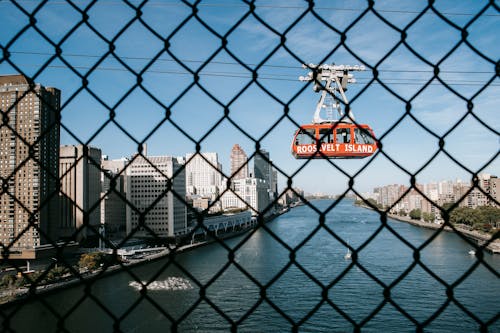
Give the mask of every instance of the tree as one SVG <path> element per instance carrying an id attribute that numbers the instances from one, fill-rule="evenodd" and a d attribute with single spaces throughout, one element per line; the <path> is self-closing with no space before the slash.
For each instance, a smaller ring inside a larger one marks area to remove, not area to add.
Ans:
<path id="1" fill-rule="evenodd" d="M 435 214 L 433 213 L 424 212 L 423 211 L 422 216 L 425 222 L 434 222 L 435 220 Z"/>
<path id="2" fill-rule="evenodd" d="M 414 210 L 410 211 L 409 215 L 411 219 L 420 220 L 422 216 L 421 210 L 419 209 L 412 209 Z"/>
<path id="3" fill-rule="evenodd" d="M 379 206 L 376 201 L 376 200 L 372 198 L 370 198 L 366 199 L 366 202 L 364 200 L 360 199 L 361 200 L 356 200 L 355 203 L 357 205 L 366 206 L 370 206 L 370 205 L 376 208 L 379 208 Z M 366 203 L 367 202 L 368 202 L 368 204 Z"/>
<path id="4" fill-rule="evenodd" d="M 479 221 L 480 223 L 480 217 L 479 212 L 474 209 L 465 207 L 460 207 L 453 210 L 450 215 L 450 223 L 455 224 L 460 224 L 467 225 L 471 227 L 475 226 Z"/>
<path id="5" fill-rule="evenodd" d="M 65 274 L 69 271 L 66 267 L 60 266 L 59 267 L 55 267 L 48 271 L 46 277 L 47 280 L 50 281 L 56 280 L 60 278 L 61 276 Z"/>
<path id="6" fill-rule="evenodd" d="M 13 285 L 16 281 L 16 277 L 13 275 L 11 275 L 7 274 L 2 277 L 0 281 L 0 285 L 4 287 L 9 287 Z"/>
<path id="7" fill-rule="evenodd" d="M 451 210 L 450 212 L 450 208 L 456 203 L 452 202 L 446 202 L 441 205 L 442 211 L 440 213 L 442 219 L 445 220 L 445 216 L 444 212 L 446 211 L 448 214 L 449 217 L 452 212 Z M 456 207 L 455 209 L 457 209 Z"/>
<path id="8" fill-rule="evenodd" d="M 484 224 L 488 224 L 495 228 L 500 224 L 500 208 L 498 208 L 490 206 L 482 206 L 477 208 L 478 214 L 479 215 L 480 223 Z"/>
<path id="9" fill-rule="evenodd" d="M 399 209 L 398 215 L 401 216 L 406 216 L 408 215 L 406 211 L 407 210 L 402 209 L 400 211 Z"/>
<path id="10" fill-rule="evenodd" d="M 104 263 L 106 255 L 107 254 L 96 252 L 94 253 L 90 253 L 82 254 L 79 261 L 79 267 L 84 268 L 91 270 L 97 269 L 100 265 Z"/>

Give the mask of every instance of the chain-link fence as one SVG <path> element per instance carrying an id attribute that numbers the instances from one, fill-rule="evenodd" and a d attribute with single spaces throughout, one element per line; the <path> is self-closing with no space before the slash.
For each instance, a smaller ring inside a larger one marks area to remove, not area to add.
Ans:
<path id="1" fill-rule="evenodd" d="M 2 21 L 0 65 L 2 76 L 1 171 L 1 213 L 3 297 L 9 299 L 0 312 L 4 331 L 17 331 L 11 323 L 32 300 L 40 303 L 58 320 L 57 329 L 62 332 L 73 311 L 90 299 L 95 308 L 108 314 L 114 324 L 105 330 L 128 331 L 121 325 L 141 304 L 148 303 L 169 322 L 166 328 L 176 332 L 201 303 L 208 304 L 234 332 L 264 303 L 287 320 L 287 327 L 297 332 L 326 303 L 357 331 L 363 330 L 388 303 L 411 323 L 410 330 L 423 331 L 452 304 L 462 310 L 482 332 L 498 326 L 499 313 L 485 320 L 465 307 L 453 293 L 479 266 L 498 278 L 499 272 L 485 260 L 483 251 L 499 237 L 498 230 L 478 246 L 449 218 L 474 192 L 494 208 L 499 206 L 496 189 L 486 190 L 478 174 L 498 167 L 498 20 L 500 9 L 495 1 L 463 5 L 437 1 L 401 4 L 395 8 L 375 1 L 348 3 L 326 2 L 190 1 L 1 1 Z M 295 161 L 291 170 L 286 159 L 294 131 L 306 122 L 303 109 L 311 109 L 312 85 L 322 86 L 317 66 L 307 65 L 315 80 L 299 83 L 300 65 L 341 63 L 365 65 L 356 85 L 351 85 L 345 110 L 371 109 L 370 114 L 356 114 L 373 125 L 379 148 L 372 157 L 356 161 L 307 159 Z M 447 300 L 426 320 L 418 320 L 391 298 L 391 292 L 417 265 L 446 289 Z M 421 253 L 446 229 L 450 229 L 476 249 L 475 263 L 451 284 L 422 261 Z M 339 276 L 324 284 L 299 262 L 295 254 L 321 231 L 352 250 L 352 261 Z M 378 307 L 358 322 L 338 307 L 328 294 L 351 270 L 359 269 L 384 289 Z M 412 192 L 417 192 L 444 221 L 426 241 L 416 247 L 388 223 L 389 214 Z M 351 193 L 380 214 L 380 228 L 355 248 L 324 220 Z M 292 267 L 299 270 L 320 289 L 321 302 L 299 320 L 294 320 L 265 294 Z M 389 232 L 412 251 L 412 265 L 388 284 L 359 261 L 365 247 L 376 242 L 381 229 Z M 289 262 L 264 285 L 236 258 L 238 251 L 261 229 L 288 251 Z M 290 192 L 316 213 L 316 227 L 296 246 L 287 243 L 265 223 Z M 259 300 L 236 320 L 213 302 L 207 291 L 230 267 L 238 269 L 244 279 L 259 289 Z M 200 297 L 178 316 L 151 296 L 148 287 L 168 268 L 174 267 L 195 284 Z M 204 283 L 177 260 L 180 248 L 207 235 L 227 252 L 227 263 Z M 236 175 L 258 160 L 274 169 L 282 185 L 263 208 L 235 189 Z M 252 230 L 231 246 L 206 223 L 226 194 L 245 203 L 256 217 L 248 223 L 232 227 L 234 231 Z M 445 206 L 420 187 L 418 179 L 438 168 L 444 157 L 447 165 L 468 175 L 473 184 Z M 136 281 L 140 292 L 135 303 L 118 316 L 107 308 L 111 305 L 93 294 L 93 285 L 117 269 Z M 201 210 L 186 198 L 187 167 L 198 158 L 218 172 L 223 186 Z M 145 237 L 166 251 L 169 263 L 160 265 L 145 283 L 119 252 L 138 237 Z M 361 192 L 359 184 L 368 178 L 376 178 L 382 170 L 404 176 L 408 185 L 394 201 L 380 209 Z M 296 188 L 305 179 L 318 179 L 318 169 L 342 180 L 341 195 L 321 210 Z M 241 141 L 251 149 L 246 161 L 226 173 L 204 152 Z M 118 241 L 111 241 L 100 224 L 93 224 L 105 200 L 112 200 L 123 208 L 118 220 L 132 220 L 125 230 L 119 224 L 111 232 L 124 233 Z M 63 314 L 45 299 L 48 286 L 62 283 L 66 286 L 83 285 L 85 294 Z M 181 215 L 194 222 L 175 234 L 156 219 L 157 209 L 168 201 L 186 208 Z M 85 270 L 76 266 L 77 243 L 111 249 L 108 256 L 86 259 L 99 265 Z M 143 199 L 150 187 L 132 197 L 126 194 L 135 174 L 146 183 L 144 169 L 157 182 L 152 200 Z M 101 163 L 101 153 L 94 145 L 117 154 L 136 152 L 112 172 Z M 78 195 L 92 190 L 88 184 L 80 190 L 71 180 L 81 176 L 100 179 L 103 196 Z M 167 143 L 158 150 L 174 156 L 192 152 L 182 164 L 174 158 L 152 158 L 146 151 L 163 140 Z M 38 256 L 35 247 L 45 258 L 44 268 L 32 274 L 24 261 Z M 473 135 L 490 140 L 482 148 L 462 143 Z M 396 138 L 417 139 L 426 136 L 430 142 L 402 143 Z M 460 157 L 460 145 L 479 153 Z M 58 142 L 77 144 L 63 151 Z M 13 297 L 12 289 L 23 290 L 22 297 Z M 31 122 L 24 117 L 37 109 Z M 417 134 L 411 138 L 404 135 L 413 129 Z M 492 290 L 492 297 L 498 298 L 498 290 Z M 474 122 L 472 135 L 467 123 Z M 49 84 L 62 90 L 42 87 Z M 82 222 L 75 227 L 76 215 Z"/>

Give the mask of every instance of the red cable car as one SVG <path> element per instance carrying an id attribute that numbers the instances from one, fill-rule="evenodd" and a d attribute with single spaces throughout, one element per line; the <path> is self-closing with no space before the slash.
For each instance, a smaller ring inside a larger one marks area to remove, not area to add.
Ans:
<path id="1" fill-rule="evenodd" d="M 318 103 L 312 124 L 301 125 L 293 137 L 291 148 L 292 155 L 297 159 L 326 158 L 362 158 L 370 156 L 377 150 L 377 143 L 373 132 L 369 125 L 355 123 L 353 115 L 350 108 L 346 116 L 340 106 L 339 97 L 335 94 L 339 93 L 345 105 L 349 104 L 344 93 L 347 89 L 347 83 L 356 82 L 348 70 L 364 71 L 364 66 L 324 65 L 318 65 L 309 64 L 302 67 L 313 69 L 306 77 L 300 77 L 300 81 L 314 81 L 313 91 L 317 92 L 322 91 L 321 97 Z M 320 112 L 326 109 L 328 114 L 327 120 L 320 117 Z M 341 120 L 336 120 L 332 117 L 334 109 L 338 112 Z M 326 81 L 324 87 L 320 81 Z"/>
<path id="2" fill-rule="evenodd" d="M 352 123 L 339 122 L 333 123 L 312 124 L 302 125 L 296 132 L 293 139 L 291 148 L 293 156 L 298 159 L 309 158 L 363 158 L 372 155 L 377 149 L 377 144 L 372 129 L 367 125 L 357 125 Z"/>

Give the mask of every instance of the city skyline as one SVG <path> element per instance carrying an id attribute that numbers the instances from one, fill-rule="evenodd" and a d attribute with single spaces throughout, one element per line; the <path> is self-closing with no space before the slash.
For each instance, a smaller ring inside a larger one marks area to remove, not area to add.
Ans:
<path id="1" fill-rule="evenodd" d="M 5 28 L 0 33 L 0 45 L 8 48 L 9 57 L 0 60 L 0 73 L 21 72 L 48 86 L 61 88 L 62 114 L 61 144 L 85 143 L 101 148 L 112 160 L 134 153 L 140 143 L 147 143 L 151 155 L 181 156 L 196 151 L 196 141 L 200 141 L 201 152 L 219 152 L 224 170 L 228 170 L 230 146 L 226 142 L 237 143 L 252 157 L 256 150 L 255 140 L 270 153 L 277 168 L 279 189 L 286 187 L 287 176 L 293 176 L 293 184 L 308 192 L 341 193 L 347 189 L 351 176 L 355 190 L 364 192 L 382 182 L 410 183 L 410 174 L 416 174 L 418 183 L 448 176 L 470 179 L 472 175 L 452 159 L 472 172 L 499 173 L 497 104 L 500 96 L 493 60 L 499 49 L 495 33 L 498 15 L 491 7 L 467 29 L 472 45 L 485 56 L 479 56 L 466 44 L 460 41 L 460 34 L 428 9 L 419 23 L 408 28 L 406 42 L 429 63 L 439 63 L 440 75 L 435 77 L 432 68 L 402 44 L 383 61 L 378 63 L 401 39 L 400 34 L 372 14 L 367 14 L 362 21 L 347 32 L 346 45 L 368 65 L 378 64 L 380 82 L 375 81 L 367 86 L 374 76 L 370 69 L 354 73 L 358 83 L 350 85 L 346 94 L 352 105 L 356 119 L 371 126 L 383 145 L 384 154 L 360 160 L 298 161 L 291 156 L 290 144 L 297 125 L 309 123 L 319 96 L 312 91 L 311 86 L 297 79 L 308 72 L 300 67 L 304 63 L 363 64 L 342 45 L 330 56 L 329 51 L 340 42 L 340 35 L 308 15 L 296 26 L 292 22 L 308 8 L 303 2 L 295 1 L 258 7 L 258 14 L 280 32 L 292 27 L 286 36 L 286 45 L 299 59 L 279 47 L 280 37 L 250 16 L 227 38 L 230 54 L 224 50 L 217 51 L 222 42 L 217 35 L 208 31 L 195 19 L 190 19 L 171 39 L 167 55 L 164 43 L 134 18 L 134 8 L 115 2 L 98 2 L 89 11 L 89 23 L 102 31 L 99 37 L 84 23 L 60 44 L 63 52 L 57 57 L 54 46 L 30 27 L 17 42 L 12 42 L 16 32 L 29 23 L 29 18 L 10 3 L 0 3 Z M 37 24 L 56 45 L 81 18 L 81 14 L 70 6 L 61 2 L 48 2 L 36 15 Z M 186 4 L 170 3 L 145 5 L 141 15 L 163 39 L 193 11 Z M 199 17 L 223 35 L 248 11 L 248 5 L 219 1 L 217 7 L 211 2 L 198 4 Z M 346 4 L 319 1 L 318 13 L 341 31 L 366 9 L 366 2 L 356 1 Z M 426 4 L 407 2 L 376 3 L 374 8 L 400 29 L 405 28 Z M 463 26 L 489 3 L 482 1 L 440 1 L 435 5 L 458 25 Z M 108 42 L 129 22 L 133 22 L 114 42 L 115 49 L 109 54 Z M 407 100 L 411 103 L 411 112 L 393 129 L 394 124 L 406 113 Z M 252 83 L 250 69 L 257 68 L 258 80 Z M 473 113 L 468 113 L 467 98 L 473 98 Z M 29 11 L 35 9 L 36 3 L 22 3 Z M 290 119 L 282 118 L 286 104 L 289 108 Z M 87 76 L 87 89 L 81 89 L 83 82 L 81 76 Z M 262 66 L 257 66 L 265 54 L 270 56 Z M 193 79 L 194 72 L 199 72 L 199 87 Z M 444 136 L 444 152 L 440 151 L 440 136 Z M 465 97 L 458 96 L 438 80 Z M 444 56 L 460 44 L 448 58 Z"/>
<path id="2" fill-rule="evenodd" d="M 448 205 L 455 204 L 459 207 L 476 208 L 483 206 L 489 206 L 498 207 L 498 202 L 500 202 L 500 180 L 496 175 L 484 174 L 479 174 L 477 177 L 478 188 L 474 187 L 474 183 L 470 182 L 466 182 L 459 179 L 434 181 L 429 183 L 415 184 L 414 188 L 399 184 L 387 184 L 376 187 L 370 192 L 361 194 L 362 198 L 366 200 L 372 199 L 384 209 L 391 207 L 390 211 L 394 214 L 400 211 L 404 211 L 407 213 L 415 209 L 418 209 L 426 213 L 432 213 L 441 221 L 440 211 L 439 207 L 444 208 Z"/>

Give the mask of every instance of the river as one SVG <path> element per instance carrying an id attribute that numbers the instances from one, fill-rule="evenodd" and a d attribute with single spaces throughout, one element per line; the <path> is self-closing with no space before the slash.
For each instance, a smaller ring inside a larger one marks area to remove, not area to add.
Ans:
<path id="1" fill-rule="evenodd" d="M 228 248 L 234 249 L 234 264 L 227 264 L 231 257 L 227 249 L 215 243 L 176 255 L 175 262 L 167 258 L 135 268 L 131 271 L 139 281 L 154 280 L 144 298 L 139 290 L 140 286 L 129 273 L 123 272 L 100 279 L 89 287 L 90 296 L 85 296 L 84 287 L 76 287 L 43 297 L 39 300 L 3 311 L 3 329 L 9 328 L 17 332 L 54 332 L 61 326 L 70 332 L 167 332 L 171 330 L 171 319 L 180 320 L 177 330 L 183 332 L 229 332 L 232 320 L 241 332 L 289 332 L 295 322 L 300 332 L 350 332 L 359 324 L 362 332 L 412 332 L 416 330 L 415 322 L 426 323 L 424 332 L 479 332 L 478 320 L 489 324 L 488 331 L 500 332 L 499 312 L 500 286 L 500 256 L 484 253 L 484 260 L 488 267 L 478 263 L 477 258 L 468 254 L 471 246 L 455 234 L 442 232 L 420 252 L 419 264 L 414 265 L 414 252 L 410 245 L 418 248 L 436 232 L 389 219 L 389 227 L 402 237 L 404 242 L 386 228 L 381 228 L 380 216 L 377 212 L 354 206 L 352 201 L 344 200 L 325 215 L 325 226 L 356 249 L 372 238 L 357 254 L 360 268 L 344 257 L 347 249 L 319 224 L 319 213 L 307 206 L 297 207 L 266 225 L 269 230 L 259 229 L 249 238 L 249 234 L 224 241 Z M 318 211 L 324 211 L 334 202 L 329 200 L 311 201 Z M 200 297 L 200 284 L 207 285 L 204 298 Z M 463 280 L 464 273 L 474 267 L 473 272 Z M 293 257 L 287 248 L 297 248 Z M 314 232 L 313 237 L 304 243 L 305 237 Z M 445 283 L 454 286 L 448 292 Z M 385 293 L 382 285 L 391 286 Z M 266 286 L 264 293 L 258 285 Z M 445 309 L 436 316 L 437 309 Z M 297 264 L 289 262 L 294 257 Z M 8 312 L 10 320 L 4 320 Z"/>

